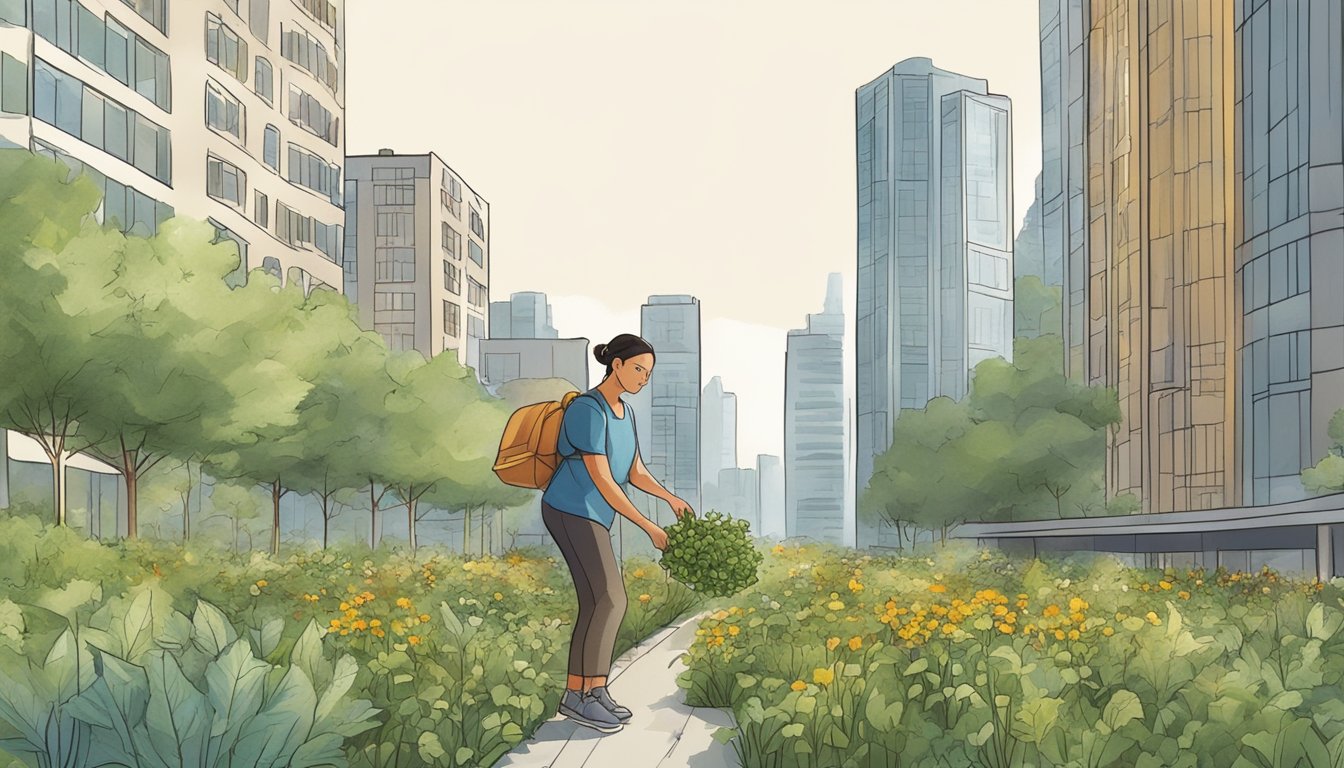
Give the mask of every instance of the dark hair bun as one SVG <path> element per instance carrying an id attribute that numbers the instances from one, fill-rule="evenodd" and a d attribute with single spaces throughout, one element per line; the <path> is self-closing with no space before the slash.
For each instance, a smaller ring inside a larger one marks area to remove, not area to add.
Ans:
<path id="1" fill-rule="evenodd" d="M 614 360 L 619 359 L 626 360 L 642 354 L 654 354 L 653 346 L 641 337 L 630 334 L 621 334 L 612 339 L 609 343 L 595 345 L 594 350 L 594 356 L 599 363 L 607 367 L 609 375 Z"/>
<path id="2" fill-rule="evenodd" d="M 600 364 L 605 365 L 609 364 L 611 361 L 609 357 L 607 357 L 608 349 L 608 344 L 600 343 L 594 347 L 594 354 L 595 358 Z"/>

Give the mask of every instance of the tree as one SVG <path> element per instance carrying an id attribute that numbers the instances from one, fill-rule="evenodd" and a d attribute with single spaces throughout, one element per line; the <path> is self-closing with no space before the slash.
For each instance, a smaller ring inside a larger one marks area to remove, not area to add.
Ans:
<path id="1" fill-rule="evenodd" d="M 240 533 L 245 531 L 248 521 L 260 519 L 266 501 L 258 496 L 257 486 L 248 487 L 226 483 L 217 483 L 211 494 L 211 504 L 216 511 L 229 519 L 232 531 L 232 546 L 235 551 L 239 549 Z"/>
<path id="2" fill-rule="evenodd" d="M 1303 471 L 1302 480 L 1304 486 L 1309 492 L 1322 493 L 1344 491 L 1344 409 L 1335 412 L 1328 425 L 1327 433 L 1332 442 L 1327 454 L 1318 464 Z"/>
<path id="3" fill-rule="evenodd" d="M 1020 338 L 1033 338 L 1048 334 L 1058 335 L 1062 329 L 1062 290 L 1060 286 L 1045 284 L 1039 276 L 1027 275 L 1016 279 L 1014 290 L 1014 319 L 1016 336 Z M 1062 359 L 1056 363 L 1062 367 Z"/>

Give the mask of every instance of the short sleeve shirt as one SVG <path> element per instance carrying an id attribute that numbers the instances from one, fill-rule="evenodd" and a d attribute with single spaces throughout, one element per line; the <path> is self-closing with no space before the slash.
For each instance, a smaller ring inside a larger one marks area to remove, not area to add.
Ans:
<path id="1" fill-rule="evenodd" d="M 594 521 L 610 529 L 618 512 L 604 498 L 590 475 L 582 458 L 582 453 L 607 455 L 612 476 L 618 485 L 626 485 L 637 453 L 637 443 L 633 408 L 622 400 L 624 416 L 618 418 L 603 396 L 594 389 L 573 400 L 565 411 L 558 440 L 558 452 L 563 458 L 543 495 L 543 501 L 558 510 Z"/>

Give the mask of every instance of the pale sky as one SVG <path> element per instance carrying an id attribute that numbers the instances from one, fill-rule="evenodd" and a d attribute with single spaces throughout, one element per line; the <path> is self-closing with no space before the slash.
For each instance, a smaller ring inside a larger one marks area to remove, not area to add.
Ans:
<path id="1" fill-rule="evenodd" d="M 989 89 L 1013 100 L 1015 219 L 1020 222 L 1031 202 L 1040 162 L 1040 100 L 1037 0 L 679 0 L 672 2 L 616 0 L 381 0 L 347 0 L 347 141 L 349 154 L 373 153 L 384 146 L 409 155 L 435 151 L 491 204 L 491 297 L 496 301 L 529 289 L 549 294 L 560 335 L 604 341 L 621 332 L 638 333 L 639 308 L 651 294 L 692 294 L 702 302 L 703 381 L 718 374 L 739 399 L 739 464 L 751 467 L 757 453 L 782 454 L 783 360 L 786 330 L 805 326 L 807 312 L 820 312 L 828 272 L 844 275 L 847 349 L 852 349 L 856 242 L 854 91 L 907 57 L 926 56 L 938 67 L 989 80 Z M 852 392 L 852 353 L 846 377 Z"/>

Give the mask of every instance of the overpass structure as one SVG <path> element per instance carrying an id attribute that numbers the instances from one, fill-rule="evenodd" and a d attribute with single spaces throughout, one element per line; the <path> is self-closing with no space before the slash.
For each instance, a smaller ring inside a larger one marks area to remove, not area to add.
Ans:
<path id="1" fill-rule="evenodd" d="M 1322 581 L 1344 575 L 1344 493 L 1273 505 L 1110 517 L 1070 518 L 1019 522 L 962 524 L 951 535 L 1033 558 L 1055 553 L 1097 552 L 1114 554 L 1138 567 L 1222 567 L 1235 571 L 1258 570 L 1263 564 L 1286 573 L 1313 574 Z"/>

